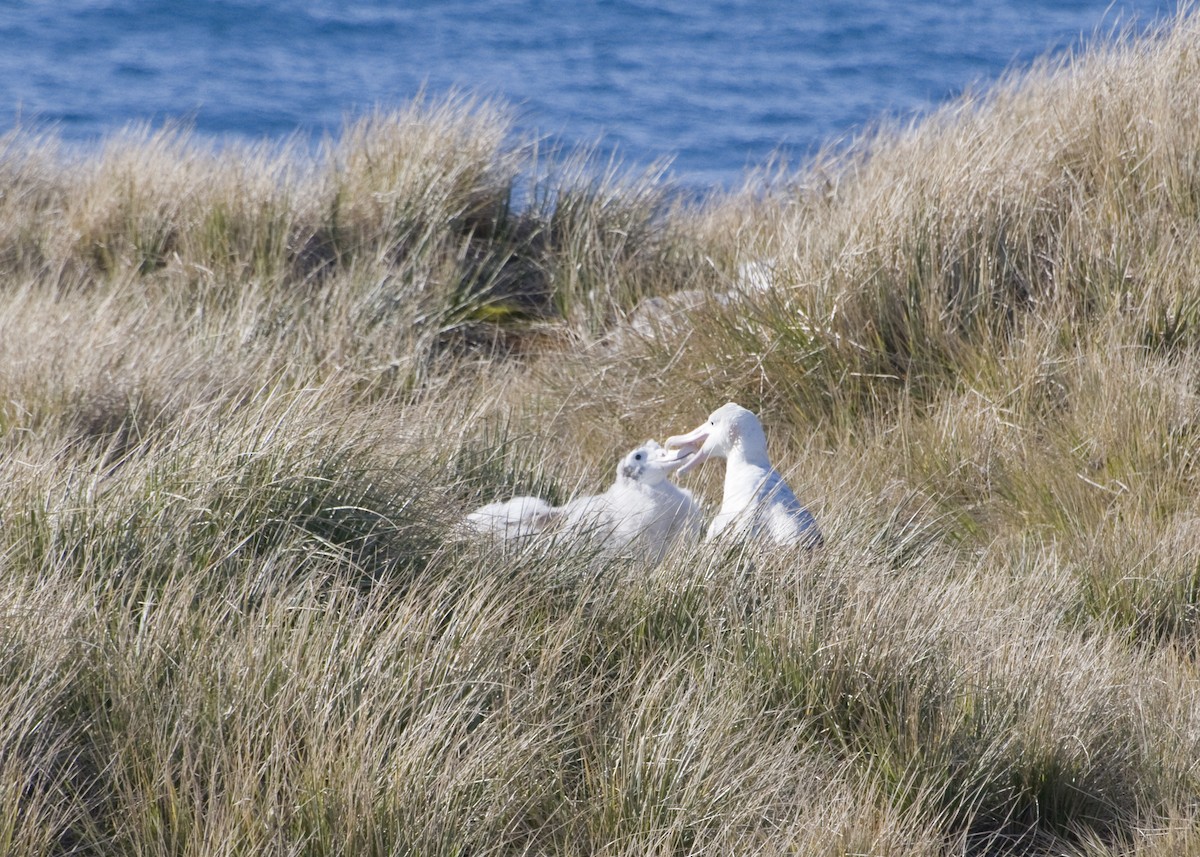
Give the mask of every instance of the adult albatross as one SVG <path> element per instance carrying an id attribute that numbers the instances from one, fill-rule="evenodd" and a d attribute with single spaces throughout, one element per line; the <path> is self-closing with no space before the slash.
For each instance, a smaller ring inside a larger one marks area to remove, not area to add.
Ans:
<path id="1" fill-rule="evenodd" d="M 706 538 L 711 541 L 723 533 L 736 537 L 767 540 L 777 545 L 800 545 L 811 548 L 823 544 L 823 537 L 812 514 L 802 505 L 769 460 L 765 435 L 759 418 L 750 410 L 731 402 L 714 411 L 705 423 L 689 433 L 668 438 L 665 445 L 682 464 L 679 474 L 690 471 L 709 458 L 724 458 L 726 462 L 723 498 L 719 509 L 709 526 Z"/>

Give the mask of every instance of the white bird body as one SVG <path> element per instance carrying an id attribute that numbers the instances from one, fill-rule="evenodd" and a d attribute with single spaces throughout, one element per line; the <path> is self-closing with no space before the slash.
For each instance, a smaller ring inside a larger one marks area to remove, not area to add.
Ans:
<path id="1" fill-rule="evenodd" d="M 602 494 L 577 497 L 560 507 L 552 507 L 541 498 L 523 497 L 484 506 L 467 516 L 466 523 L 474 532 L 509 539 L 539 533 L 556 533 L 596 545 L 603 554 L 641 556 L 653 562 L 659 562 L 669 546 L 678 540 L 699 537 L 701 530 L 700 510 L 691 493 L 670 482 L 669 475 L 684 463 L 667 454 L 655 441 L 648 441 L 624 456 L 618 466 L 615 482 Z"/>
<path id="2" fill-rule="evenodd" d="M 480 535 L 488 535 L 505 539 L 516 539 L 542 532 L 553 518 L 554 508 L 543 499 L 530 496 L 518 496 L 506 501 L 493 502 L 483 506 L 466 516 L 464 523 L 468 530 Z"/>
<path id="3" fill-rule="evenodd" d="M 679 471 L 684 473 L 711 457 L 726 458 L 726 469 L 721 506 L 709 526 L 706 538 L 711 541 L 723 533 L 740 538 L 764 538 L 777 545 L 802 545 L 813 547 L 820 545 L 823 539 L 814 517 L 800 502 L 768 459 L 765 435 L 758 419 L 751 411 L 729 402 L 711 414 L 707 422 L 690 433 L 667 439 L 667 448 L 676 447 L 677 460 L 686 462 Z"/>
<path id="4" fill-rule="evenodd" d="M 668 479 L 668 474 L 679 466 L 682 462 L 666 461 L 658 444 L 650 441 L 625 456 L 618 468 L 616 482 L 602 494 L 576 498 L 560 508 L 563 530 L 574 535 L 595 539 L 606 554 L 638 553 L 657 563 L 676 539 L 699 537 L 701 529 L 700 509 L 690 492 L 677 486 Z"/>

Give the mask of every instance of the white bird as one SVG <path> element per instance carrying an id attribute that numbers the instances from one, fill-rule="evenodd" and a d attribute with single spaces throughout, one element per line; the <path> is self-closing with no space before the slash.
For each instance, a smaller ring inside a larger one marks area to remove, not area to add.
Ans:
<path id="1" fill-rule="evenodd" d="M 667 452 L 652 439 L 626 454 L 618 464 L 615 483 L 602 494 L 577 497 L 560 507 L 553 507 L 542 498 L 524 496 L 485 505 L 466 516 L 463 523 L 468 532 L 509 540 L 545 533 L 560 533 L 570 538 L 589 542 L 608 555 L 637 555 L 658 563 L 671 544 L 680 539 L 699 537 L 701 529 L 700 510 L 691 493 L 670 482 L 669 475 L 685 463 Z"/>
<path id="2" fill-rule="evenodd" d="M 625 455 L 619 463 L 614 484 L 602 494 L 576 498 L 554 511 L 561 516 L 563 529 L 572 535 L 595 539 L 605 553 L 612 555 L 640 555 L 654 562 L 660 561 L 671 544 L 680 539 L 698 539 L 701 529 L 700 509 L 691 493 L 670 481 L 669 475 L 683 465 L 683 461 L 668 453 L 656 441 L 650 440 Z"/>
<path id="3" fill-rule="evenodd" d="M 472 533 L 506 539 L 516 539 L 542 532 L 554 518 L 554 509 L 548 502 L 538 497 L 518 496 L 506 501 L 500 501 L 487 504 L 467 515 L 463 522 L 466 529 Z"/>
<path id="4" fill-rule="evenodd" d="M 765 538 L 778 545 L 821 546 L 823 539 L 814 517 L 799 501 L 769 461 L 765 434 L 757 415 L 731 401 L 714 411 L 706 422 L 688 434 L 668 438 L 666 445 L 683 464 L 679 474 L 688 472 L 710 457 L 727 459 L 722 504 L 708 528 L 706 539 L 712 540 L 724 532 L 736 537 Z"/>

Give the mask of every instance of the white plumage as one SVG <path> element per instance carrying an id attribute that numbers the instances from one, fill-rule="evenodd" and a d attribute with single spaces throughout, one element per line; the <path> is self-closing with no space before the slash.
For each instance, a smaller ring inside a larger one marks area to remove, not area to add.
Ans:
<path id="1" fill-rule="evenodd" d="M 606 554 L 636 554 L 657 563 L 671 544 L 682 538 L 698 538 L 701 526 L 700 511 L 691 493 L 670 481 L 669 475 L 684 463 L 668 455 L 656 441 L 648 441 L 623 457 L 617 468 L 616 479 L 610 488 L 602 494 L 576 498 L 559 508 L 563 529 L 572 535 L 596 539 Z"/>
<path id="2" fill-rule="evenodd" d="M 814 517 L 800 502 L 769 461 L 765 436 L 760 421 L 754 413 L 732 402 L 714 411 L 706 422 L 688 434 L 671 437 L 666 442 L 668 449 L 675 448 L 674 459 L 684 463 L 679 472 L 685 473 L 711 457 L 727 459 L 722 503 L 707 532 L 707 539 L 711 540 L 723 533 L 740 538 L 764 539 L 778 545 L 802 545 L 815 548 L 824 542 Z"/>
<path id="3" fill-rule="evenodd" d="M 675 485 L 668 477 L 685 462 L 666 452 L 656 441 L 648 441 L 624 456 L 618 464 L 615 482 L 602 494 L 577 497 L 560 507 L 552 507 L 541 498 L 519 497 L 486 505 L 466 516 L 464 523 L 471 532 L 509 540 L 542 533 L 559 534 L 596 545 L 604 554 L 637 556 L 657 563 L 675 540 L 699 537 L 701 527 L 700 510 L 690 492 Z"/>
<path id="4" fill-rule="evenodd" d="M 506 539 L 515 539 L 535 534 L 544 530 L 554 518 L 554 508 L 543 499 L 530 496 L 518 496 L 506 501 L 493 502 L 483 506 L 466 516 L 463 523 L 470 532 Z"/>

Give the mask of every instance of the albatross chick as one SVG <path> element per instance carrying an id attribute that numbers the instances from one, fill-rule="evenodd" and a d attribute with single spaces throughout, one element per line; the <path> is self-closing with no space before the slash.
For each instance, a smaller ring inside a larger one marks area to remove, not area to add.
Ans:
<path id="1" fill-rule="evenodd" d="M 507 540 L 552 533 L 594 544 L 603 554 L 636 556 L 657 563 L 676 540 L 698 538 L 701 530 L 700 510 L 691 493 L 670 481 L 670 475 L 684 464 L 683 460 L 663 449 L 657 442 L 650 440 L 623 456 L 618 464 L 614 483 L 604 493 L 578 497 L 557 508 L 538 497 L 523 497 L 487 504 L 466 516 L 463 523 L 468 531 Z"/>

